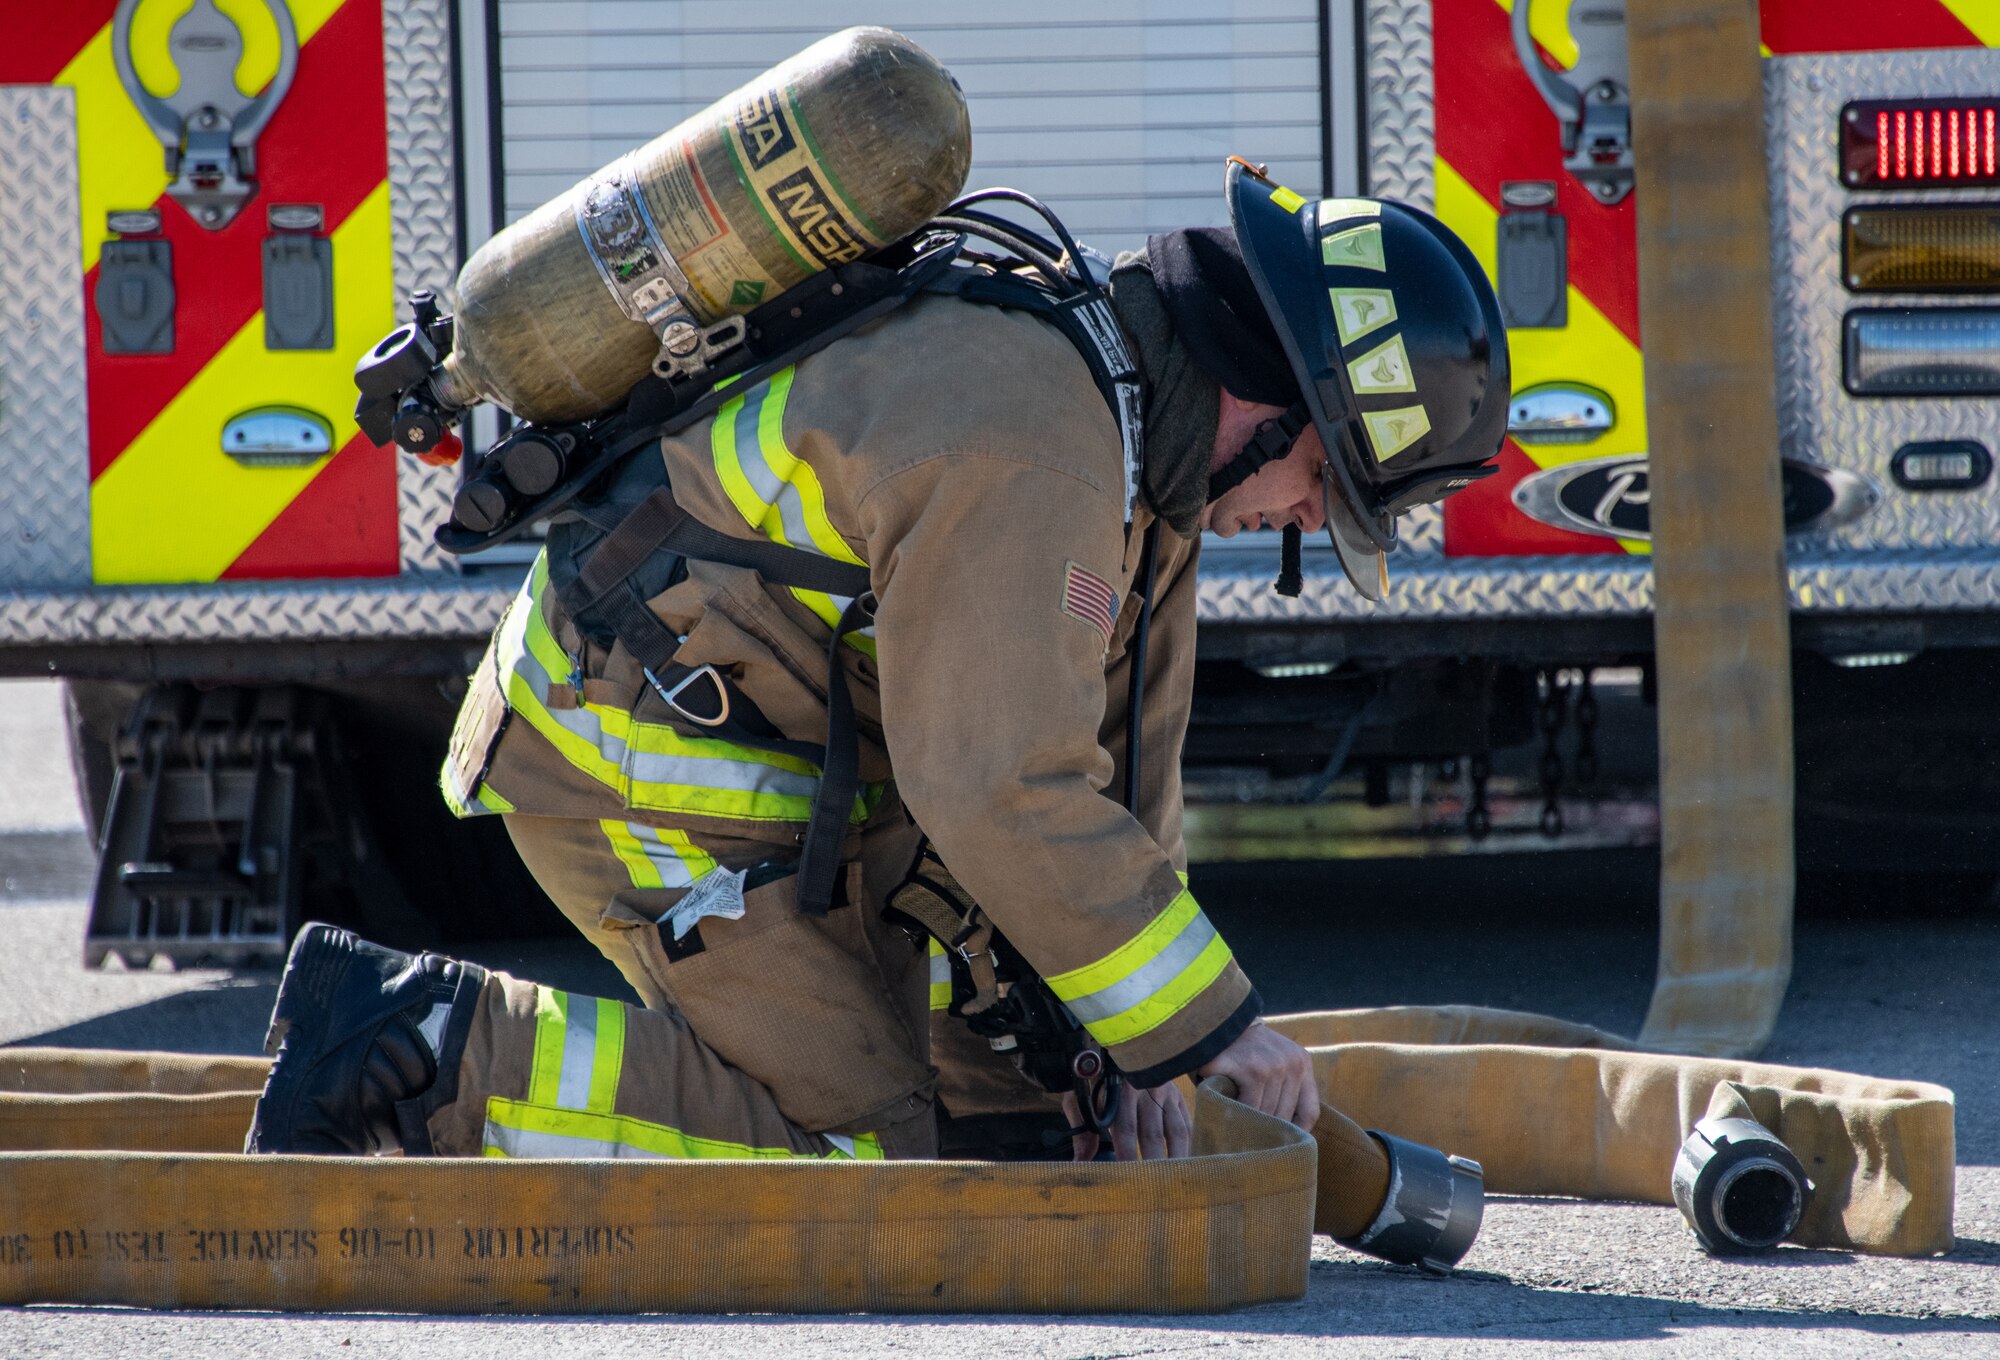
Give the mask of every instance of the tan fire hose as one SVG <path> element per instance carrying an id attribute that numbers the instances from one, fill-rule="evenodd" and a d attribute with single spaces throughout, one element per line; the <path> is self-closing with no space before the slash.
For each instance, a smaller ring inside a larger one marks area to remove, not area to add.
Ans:
<path id="1" fill-rule="evenodd" d="M 1141 1164 L 518 1161 L 455 1159 L 248 1157 L 237 1154 L 265 1069 L 262 1060 L 21 1048 L 0 1055 L 0 1303 L 59 1302 L 175 1307 L 442 1312 L 850 1311 L 1209 1312 L 1303 1295 L 1313 1230 L 1348 1236 L 1382 1205 L 1386 1171 L 1364 1124 L 1483 1161 L 1489 1191 L 1667 1202 L 1675 1148 L 1703 1113 L 1749 1114 L 1793 1146 L 1819 1187 L 1794 1242 L 1917 1256 L 1951 1247 L 1953 1096 L 1939 1086 L 1632 1051 L 1624 1040 L 1547 1018 L 1458 1007 L 1281 1016 L 1272 1025 L 1311 1047 L 1328 1109 L 1311 1143 L 1289 1125 L 1246 1109 L 1211 1082 L 1196 1095 L 1196 1156 Z"/>
<path id="2" fill-rule="evenodd" d="M 1736 0 L 1631 0 L 1627 22 L 1648 428 L 1662 823 L 1660 952 L 1655 990 L 1641 1036 L 1650 1047 L 1748 1057 L 1768 1040 L 1789 982 L 1794 882 L 1791 679 L 1772 333 L 1768 187 L 1756 7 Z"/>

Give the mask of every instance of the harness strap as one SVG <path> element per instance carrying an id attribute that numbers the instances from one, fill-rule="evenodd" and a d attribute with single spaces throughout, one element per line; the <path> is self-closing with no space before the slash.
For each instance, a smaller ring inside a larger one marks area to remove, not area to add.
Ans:
<path id="1" fill-rule="evenodd" d="M 844 635 L 872 620 L 875 602 L 872 592 L 862 591 L 849 601 L 828 641 L 828 738 L 799 862 L 799 910 L 810 916 L 824 916 L 831 904 L 850 812 L 859 787 L 859 748 L 851 697 L 839 650 Z"/>
<path id="2" fill-rule="evenodd" d="M 979 1014 L 998 1002 L 998 982 L 993 948 L 994 927 L 968 892 L 961 886 L 926 837 L 910 874 L 889 896 L 885 914 L 905 918 L 942 946 L 956 982 L 962 982 L 970 995 L 959 1008 L 963 1015 Z"/>

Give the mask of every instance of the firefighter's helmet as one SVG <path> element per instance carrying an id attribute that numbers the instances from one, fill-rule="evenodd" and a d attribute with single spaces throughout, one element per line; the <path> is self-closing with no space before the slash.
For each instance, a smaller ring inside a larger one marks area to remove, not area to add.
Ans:
<path id="1" fill-rule="evenodd" d="M 1457 491 L 1491 472 L 1505 432 L 1510 395 L 1508 350 L 1495 296 L 1479 264 L 1461 241 L 1432 216 L 1403 204 L 1370 198 L 1305 199 L 1233 157 L 1225 181 L 1232 223 L 1250 276 L 1277 333 L 1327 455 L 1323 479 L 1328 532 L 1349 580 L 1369 599 L 1380 598 L 1381 555 L 1397 544 L 1397 516 Z"/>

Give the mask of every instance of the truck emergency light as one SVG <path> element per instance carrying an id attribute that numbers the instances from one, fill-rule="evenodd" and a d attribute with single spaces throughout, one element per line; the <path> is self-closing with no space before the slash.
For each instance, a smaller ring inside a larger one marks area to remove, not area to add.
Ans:
<path id="1" fill-rule="evenodd" d="M 1939 397 L 2000 395 L 2000 307 L 1938 307 L 1932 308 L 1856 309 L 1844 316 L 1844 386 L 1851 395 L 1877 397 Z"/>
<path id="2" fill-rule="evenodd" d="M 1920 99 L 1896 101 L 1856 101 L 1843 108 L 1840 123 L 1842 179 L 1851 188 L 1976 187 L 2000 184 L 2000 98 Z"/>
<path id="3" fill-rule="evenodd" d="M 1947 293 L 2000 291 L 2000 203 L 1965 205 L 1874 206 L 1850 209 L 1843 218 L 1843 278 L 1852 292 L 1924 292 Z"/>

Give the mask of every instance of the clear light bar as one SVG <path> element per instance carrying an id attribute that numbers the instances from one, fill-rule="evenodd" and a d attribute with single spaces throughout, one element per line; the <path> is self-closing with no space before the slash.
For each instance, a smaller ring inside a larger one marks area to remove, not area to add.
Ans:
<path id="1" fill-rule="evenodd" d="M 1856 309 L 1844 317 L 1844 386 L 1854 396 L 1946 397 L 2000 395 L 2000 307 L 1940 307 L 1901 309 Z"/>
<path id="2" fill-rule="evenodd" d="M 2000 292 L 2000 204 L 1855 208 L 1843 218 L 1843 273 L 1846 286 L 1853 292 Z"/>

